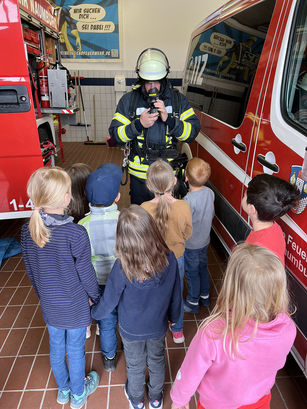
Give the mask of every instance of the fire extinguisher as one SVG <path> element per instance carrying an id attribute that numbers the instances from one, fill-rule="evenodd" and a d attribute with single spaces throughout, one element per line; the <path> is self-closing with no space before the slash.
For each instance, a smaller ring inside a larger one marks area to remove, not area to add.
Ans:
<path id="1" fill-rule="evenodd" d="M 36 68 L 38 72 L 39 86 L 41 102 L 41 107 L 44 108 L 49 108 L 50 106 L 49 93 L 48 82 L 47 69 L 50 68 L 50 60 L 47 58 L 41 57 L 37 62 L 37 66 Z"/>

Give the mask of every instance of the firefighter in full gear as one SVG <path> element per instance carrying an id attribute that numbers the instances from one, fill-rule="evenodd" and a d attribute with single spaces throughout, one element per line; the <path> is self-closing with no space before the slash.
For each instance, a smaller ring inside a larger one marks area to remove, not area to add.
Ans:
<path id="1" fill-rule="evenodd" d="M 177 146 L 177 141 L 189 143 L 194 140 L 200 131 L 200 124 L 198 119 L 185 96 L 173 88 L 167 77 L 170 68 L 167 57 L 161 50 L 154 48 L 148 48 L 141 53 L 137 60 L 136 69 L 138 80 L 132 91 L 124 95 L 119 101 L 109 129 L 111 139 L 121 145 L 127 145 L 128 159 L 128 172 L 130 176 L 130 192 L 132 204 L 139 204 L 152 198 L 146 187 L 146 173 L 150 164 L 159 158 L 170 162 L 178 156 L 179 152 Z"/>

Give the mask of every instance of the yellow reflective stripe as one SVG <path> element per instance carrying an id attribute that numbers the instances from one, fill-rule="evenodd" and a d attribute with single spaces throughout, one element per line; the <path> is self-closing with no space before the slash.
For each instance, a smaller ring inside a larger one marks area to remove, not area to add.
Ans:
<path id="1" fill-rule="evenodd" d="M 124 125 L 119 127 L 118 126 L 117 130 L 119 138 L 124 142 L 130 142 L 128 141 L 132 140 L 127 137 L 125 129 L 127 125 Z"/>
<path id="2" fill-rule="evenodd" d="M 147 165 L 143 165 L 146 166 L 146 169 L 138 171 L 134 169 L 131 167 L 131 163 L 129 163 L 128 173 L 141 179 L 144 179 L 145 181 L 147 174 L 147 170 L 149 166 Z M 175 176 L 176 170 L 173 171 L 173 172 Z M 168 159 L 169 161 L 173 159 Z"/>
<path id="3" fill-rule="evenodd" d="M 128 170 L 128 173 L 132 175 L 138 177 L 136 178 L 144 179 L 145 181 L 146 177 L 146 173 L 137 172 L 133 170 L 130 167 Z"/>
<path id="4" fill-rule="evenodd" d="M 129 162 L 129 167 L 130 167 L 136 170 L 144 171 L 146 172 L 149 166 L 148 164 L 140 164 L 130 161 Z"/>
<path id="5" fill-rule="evenodd" d="M 177 139 L 181 141 L 187 140 L 189 136 L 190 136 L 192 127 L 190 123 L 188 122 L 183 122 L 184 126 L 183 132 Z"/>
<path id="6" fill-rule="evenodd" d="M 181 114 L 180 116 L 180 120 L 184 121 L 185 120 L 191 116 L 195 114 L 193 108 L 191 108 Z"/>
<path id="7" fill-rule="evenodd" d="M 136 156 L 134 162 L 130 160 L 129 161 L 129 168 L 132 168 L 137 171 L 141 171 L 146 172 L 149 166 L 148 164 L 139 163 L 138 160 L 138 156 Z M 170 162 L 174 159 L 172 158 L 167 158 L 166 160 L 169 162 Z"/>
<path id="8" fill-rule="evenodd" d="M 130 124 L 132 122 L 129 119 L 117 112 L 112 119 L 115 119 L 122 123 L 126 125 Z"/>
<path id="9" fill-rule="evenodd" d="M 146 175 L 149 165 L 147 164 L 143 164 L 139 163 L 139 158 L 137 155 L 134 159 L 134 162 L 130 161 L 129 162 L 128 173 L 132 175 L 142 179 L 146 179 Z"/>

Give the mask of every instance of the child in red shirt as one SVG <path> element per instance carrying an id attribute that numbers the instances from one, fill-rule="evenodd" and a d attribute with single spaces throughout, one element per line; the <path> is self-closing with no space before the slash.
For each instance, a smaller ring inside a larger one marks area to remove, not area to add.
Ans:
<path id="1" fill-rule="evenodd" d="M 242 208 L 249 215 L 253 229 L 246 239 L 246 243 L 258 245 L 266 248 L 270 250 L 278 256 L 285 266 L 285 250 L 286 246 L 284 236 L 281 227 L 275 221 L 288 212 L 291 208 L 295 206 L 299 199 L 300 193 L 296 186 L 278 177 L 266 174 L 261 174 L 254 177 L 249 183 L 242 200 Z"/>

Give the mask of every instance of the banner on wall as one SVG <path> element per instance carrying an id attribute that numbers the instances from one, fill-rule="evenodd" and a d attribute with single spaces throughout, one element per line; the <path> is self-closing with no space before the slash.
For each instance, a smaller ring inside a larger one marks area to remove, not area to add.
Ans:
<path id="1" fill-rule="evenodd" d="M 57 0 L 58 19 L 60 34 L 60 52 L 62 59 L 86 59 L 103 61 L 104 60 L 117 62 L 120 61 L 119 30 L 119 0 Z"/>

